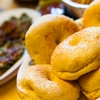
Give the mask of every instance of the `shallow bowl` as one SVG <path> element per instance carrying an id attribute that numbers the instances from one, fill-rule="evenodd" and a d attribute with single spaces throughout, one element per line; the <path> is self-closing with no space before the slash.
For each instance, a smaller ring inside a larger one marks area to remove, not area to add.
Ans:
<path id="1" fill-rule="evenodd" d="M 88 8 L 89 5 L 87 4 L 81 4 L 74 2 L 71 0 L 62 0 L 62 1 L 70 12 L 75 16 L 78 18 L 82 17 L 86 8 Z"/>

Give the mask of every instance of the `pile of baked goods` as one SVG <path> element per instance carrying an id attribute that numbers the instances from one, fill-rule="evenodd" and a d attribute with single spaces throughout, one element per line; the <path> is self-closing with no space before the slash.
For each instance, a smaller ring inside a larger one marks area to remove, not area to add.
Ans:
<path id="1" fill-rule="evenodd" d="M 81 26 L 77 26 L 79 25 L 73 20 L 63 15 L 50 15 L 52 14 L 42 16 L 36 21 L 33 23 L 29 29 L 26 34 L 25 41 L 26 49 L 28 52 L 30 56 L 34 61 L 34 65 L 30 66 L 17 82 L 17 86 L 18 92 L 19 95 L 22 100 L 88 100 L 97 100 L 100 96 L 100 76 L 99 78 L 100 72 L 100 24 L 99 26 L 100 21 L 99 17 L 100 13 L 100 0 L 99 0 L 92 2 L 86 10 L 84 14 L 82 19 Z M 85 95 L 83 96 L 81 98 L 81 95 Z"/>

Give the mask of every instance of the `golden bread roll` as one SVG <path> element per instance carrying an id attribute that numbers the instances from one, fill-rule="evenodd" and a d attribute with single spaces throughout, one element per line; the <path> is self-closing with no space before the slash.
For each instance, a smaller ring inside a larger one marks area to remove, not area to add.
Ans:
<path id="1" fill-rule="evenodd" d="M 100 26 L 100 0 L 94 0 L 85 11 L 83 15 L 82 26 L 82 28 L 85 28 L 93 26 Z"/>
<path id="2" fill-rule="evenodd" d="M 62 79 L 67 80 L 75 80 L 77 79 L 82 75 L 96 69 L 100 66 L 100 27 L 88 27 L 90 28 L 86 28 L 78 32 L 77 32 L 70 36 L 58 45 L 55 49 L 51 57 L 51 65 L 54 72 L 55 73 Z"/>
<path id="3" fill-rule="evenodd" d="M 25 42 L 26 48 L 28 52 L 32 59 L 34 59 L 35 64 L 49 64 L 51 59 L 51 56 L 56 46 L 67 37 L 77 31 L 79 31 L 79 26 L 71 19 L 63 15 L 57 15 L 47 14 L 49 15 L 45 15 L 41 17 L 36 21 L 34 22 L 27 32 L 25 38 Z"/>
<path id="4" fill-rule="evenodd" d="M 97 70 L 93 71 L 82 76 L 78 79 L 79 83 L 82 88 L 82 91 L 85 96 L 90 100 L 94 100 L 98 98 L 100 98 L 100 66 Z"/>
<path id="5" fill-rule="evenodd" d="M 77 82 L 75 81 L 66 81 L 62 80 L 55 75 L 51 70 L 51 66 L 49 65 L 32 65 L 34 66 L 30 66 L 25 73 L 18 82 L 18 93 L 21 99 L 22 100 L 78 100 L 78 99 L 80 95 L 80 88 Z"/>

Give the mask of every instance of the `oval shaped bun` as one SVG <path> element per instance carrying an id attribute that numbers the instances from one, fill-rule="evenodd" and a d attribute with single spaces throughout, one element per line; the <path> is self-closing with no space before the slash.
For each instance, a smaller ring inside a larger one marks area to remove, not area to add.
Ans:
<path id="1" fill-rule="evenodd" d="M 100 66 L 97 70 L 93 71 L 82 76 L 78 79 L 79 83 L 82 88 L 82 91 L 85 96 L 90 100 L 94 100 L 98 98 L 100 98 Z"/>
<path id="2" fill-rule="evenodd" d="M 51 57 L 52 54 L 56 46 L 62 41 L 70 35 L 77 31 L 79 31 L 79 26 L 71 19 L 63 15 L 57 15 L 47 14 L 49 15 L 45 15 L 41 17 L 36 21 L 35 21 L 29 29 L 26 34 L 25 40 L 26 48 L 28 52 L 32 59 L 34 59 L 35 64 L 45 64 L 50 63 Z"/>
<path id="3" fill-rule="evenodd" d="M 24 100 L 78 100 L 78 99 L 80 95 L 80 88 L 77 82 L 75 81 L 68 82 L 63 80 L 62 80 L 55 75 L 51 70 L 51 66 L 49 65 L 34 65 L 28 68 L 28 69 L 20 79 L 18 82 L 18 93 L 21 99 Z"/>
<path id="4" fill-rule="evenodd" d="M 83 15 L 82 24 L 82 28 L 85 28 L 93 26 L 100 26 L 100 0 L 94 0 L 85 11 Z"/>
<path id="5" fill-rule="evenodd" d="M 77 79 L 82 75 L 96 69 L 100 66 L 100 27 L 89 27 L 91 28 L 86 28 L 78 32 L 77 32 L 70 36 L 58 45 L 55 49 L 52 55 L 51 60 L 51 65 L 54 72 L 55 73 L 61 78 L 65 80 L 75 80 Z"/>

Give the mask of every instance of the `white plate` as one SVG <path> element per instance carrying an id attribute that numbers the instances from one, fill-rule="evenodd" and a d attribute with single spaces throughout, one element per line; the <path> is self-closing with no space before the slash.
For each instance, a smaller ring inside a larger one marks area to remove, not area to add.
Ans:
<path id="1" fill-rule="evenodd" d="M 17 78 L 17 85 L 19 81 L 23 75 L 30 66 L 33 66 L 31 64 L 32 60 L 30 56 L 28 55 L 30 54 L 27 54 L 25 60 L 24 61 L 20 67 L 18 71 Z"/>
<path id="2" fill-rule="evenodd" d="M 11 18 L 9 17 L 15 16 L 16 17 L 20 17 L 22 13 L 26 13 L 29 17 L 31 17 L 33 22 L 38 18 L 40 17 L 40 13 L 32 9 L 22 8 L 18 8 L 16 9 L 5 11 L 0 13 L 0 25 L 5 21 L 9 19 Z M 23 56 L 12 66 L 11 67 L 11 68 L 6 71 L 1 77 L 0 75 L 0 85 L 2 85 L 7 82 L 11 79 L 16 76 L 18 69 L 20 65 L 26 57 L 27 53 L 25 52 Z"/>
<path id="3" fill-rule="evenodd" d="M 31 63 L 33 62 L 30 56 L 29 56 L 27 53 L 26 58 L 22 64 L 18 71 L 17 78 L 17 90 L 19 87 L 19 85 L 18 85 L 23 75 L 30 66 L 31 68 L 32 64 Z M 87 99 L 82 96 L 79 100 L 89 100 Z M 98 99 L 94 99 L 96 100 L 100 100 L 100 98 L 96 98 Z"/>

